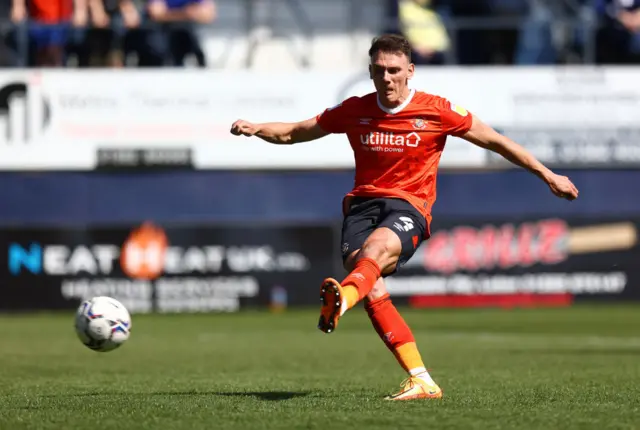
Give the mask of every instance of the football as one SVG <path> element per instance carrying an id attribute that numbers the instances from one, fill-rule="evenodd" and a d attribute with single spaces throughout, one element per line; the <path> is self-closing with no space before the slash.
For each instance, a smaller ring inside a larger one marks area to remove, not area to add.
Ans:
<path id="1" fill-rule="evenodd" d="M 111 351 L 119 347 L 127 341 L 130 335 L 131 327 L 131 318 L 129 313 L 123 304 L 113 298 L 101 296 L 82 302 L 77 311 L 75 318 L 75 328 L 77 336 L 83 344 L 94 351 L 103 352 Z"/>

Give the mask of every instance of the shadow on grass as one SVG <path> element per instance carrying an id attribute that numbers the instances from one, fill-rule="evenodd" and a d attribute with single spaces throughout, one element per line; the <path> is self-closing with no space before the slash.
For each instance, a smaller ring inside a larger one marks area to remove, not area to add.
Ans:
<path id="1" fill-rule="evenodd" d="M 221 392 L 215 393 L 216 395 L 234 397 L 255 397 L 265 401 L 280 401 L 292 399 L 294 398 L 307 396 L 310 392 L 298 392 L 276 391 L 268 391 L 264 392 Z"/>
<path id="2" fill-rule="evenodd" d="M 72 398 L 95 397 L 103 396 L 106 397 L 112 396 L 125 397 L 153 397 L 160 396 L 164 397 L 179 396 L 216 396 L 256 398 L 265 401 L 282 401 L 309 395 L 309 392 L 273 391 L 258 391 L 244 392 L 240 391 L 236 392 L 232 391 L 225 392 L 215 391 L 156 391 L 158 392 L 139 393 L 117 392 L 94 392 L 67 394 L 52 394 L 40 396 L 44 398 Z"/>

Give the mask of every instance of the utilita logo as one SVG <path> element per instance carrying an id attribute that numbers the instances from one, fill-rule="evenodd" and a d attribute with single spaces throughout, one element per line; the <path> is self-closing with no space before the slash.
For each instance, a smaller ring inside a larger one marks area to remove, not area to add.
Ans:
<path id="1" fill-rule="evenodd" d="M 392 132 L 372 132 L 365 135 L 360 135 L 360 140 L 365 149 L 371 151 L 398 152 L 402 152 L 404 147 L 417 147 L 421 139 L 417 132 L 413 132 L 405 135 L 403 134 L 396 134 Z"/>

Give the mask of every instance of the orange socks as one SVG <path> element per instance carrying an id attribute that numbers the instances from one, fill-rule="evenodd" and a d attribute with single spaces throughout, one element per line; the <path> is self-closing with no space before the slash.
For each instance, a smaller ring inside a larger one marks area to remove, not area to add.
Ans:
<path id="1" fill-rule="evenodd" d="M 424 373 L 426 369 L 423 362 L 415 342 L 409 342 L 398 347 L 393 352 L 398 362 L 406 371 L 412 375 L 418 375 Z"/>
<path id="2" fill-rule="evenodd" d="M 373 288 L 378 279 L 381 275 L 381 271 L 376 261 L 369 258 L 361 258 L 356 263 L 354 269 L 342 282 L 343 289 L 347 304 L 347 308 L 350 309 L 367 295 Z"/>
<path id="3" fill-rule="evenodd" d="M 380 298 L 366 303 L 365 308 L 376 331 L 385 344 L 394 355 L 401 366 L 410 374 L 415 375 L 424 372 L 426 370 L 410 329 L 391 301 L 389 293 Z"/>
<path id="4" fill-rule="evenodd" d="M 410 329 L 391 301 L 389 294 L 385 294 L 382 298 L 365 302 L 365 308 L 376 331 L 387 347 L 392 352 L 403 369 L 412 375 L 428 375 L 415 341 L 414 337 Z M 353 307 L 371 291 L 381 275 L 381 271 L 375 260 L 368 258 L 362 258 L 356 262 L 355 268 L 341 283 L 348 309 Z"/>

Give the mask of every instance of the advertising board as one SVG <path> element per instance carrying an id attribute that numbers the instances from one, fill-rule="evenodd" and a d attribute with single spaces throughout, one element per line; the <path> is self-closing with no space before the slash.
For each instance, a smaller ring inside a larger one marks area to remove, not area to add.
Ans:
<path id="1" fill-rule="evenodd" d="M 290 146 L 271 145 L 256 139 L 236 138 L 229 133 L 231 124 L 239 118 L 255 122 L 278 121 L 298 121 L 313 117 L 351 96 L 361 96 L 374 90 L 368 74 L 357 71 L 328 73 L 318 71 L 279 73 L 244 71 L 161 70 L 153 71 L 12 70 L 0 72 L 0 170 L 70 170 L 176 168 L 185 169 L 349 169 L 353 167 L 353 153 L 344 135 L 330 135 L 319 141 Z M 445 97 L 470 111 L 495 128 L 522 144 L 550 166 L 615 168 L 640 165 L 640 127 L 637 120 L 640 109 L 640 84 L 637 79 L 638 68 L 499 68 L 419 68 L 410 84 L 413 88 Z M 443 169 L 468 168 L 502 168 L 511 166 L 500 157 L 453 136 L 448 141 L 440 163 Z"/>
<path id="2" fill-rule="evenodd" d="M 456 222 L 438 222 L 429 241 L 425 242 L 397 276 L 388 279 L 388 289 L 392 296 L 407 298 L 413 306 L 474 306 L 567 305 L 582 299 L 613 300 L 640 300 L 640 221 L 627 219 L 593 220 L 543 218 L 517 221 L 485 222 L 475 220 Z"/>
<path id="3" fill-rule="evenodd" d="M 333 231 L 330 227 L 314 226 L 232 226 L 226 225 L 164 226 L 145 223 L 131 227 L 47 229 L 6 229 L 1 232 L 0 258 L 8 263 L 1 272 L 0 311 L 74 308 L 83 299 L 103 295 L 117 298 L 134 313 L 167 312 L 235 311 L 245 306 L 268 306 L 276 295 L 280 306 L 290 304 L 317 304 L 317 287 L 333 268 Z"/>

